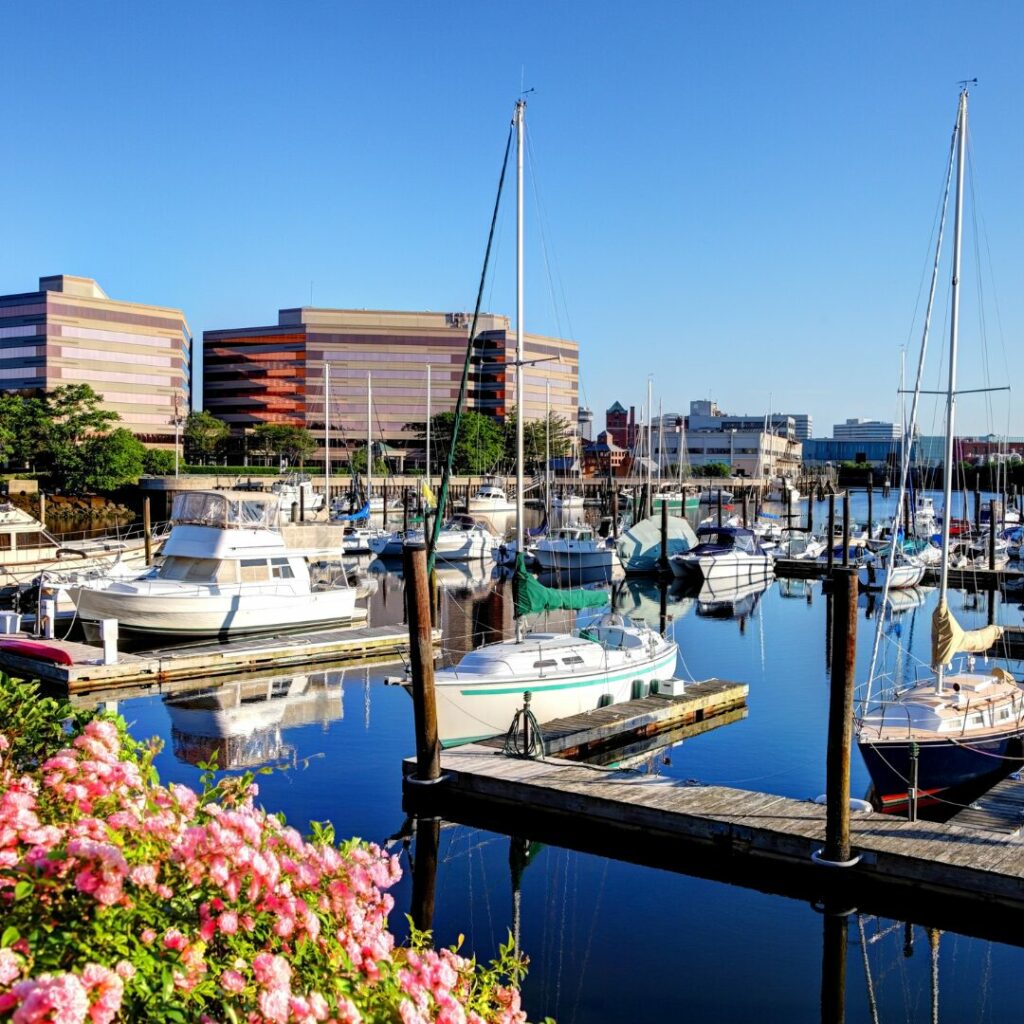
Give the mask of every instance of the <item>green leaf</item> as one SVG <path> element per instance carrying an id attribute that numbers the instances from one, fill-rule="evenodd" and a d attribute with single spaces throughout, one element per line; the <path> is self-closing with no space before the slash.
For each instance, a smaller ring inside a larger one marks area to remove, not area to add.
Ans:
<path id="1" fill-rule="evenodd" d="M 13 926 L 8 926 L 3 932 L 0 938 L 0 947 L 8 947 L 17 942 L 20 938 L 20 934 L 17 928 Z"/>
<path id="2" fill-rule="evenodd" d="M 26 880 L 22 880 L 15 885 L 14 892 L 14 896 L 15 900 L 21 900 L 32 894 L 34 890 L 34 886 L 32 882 Z"/>

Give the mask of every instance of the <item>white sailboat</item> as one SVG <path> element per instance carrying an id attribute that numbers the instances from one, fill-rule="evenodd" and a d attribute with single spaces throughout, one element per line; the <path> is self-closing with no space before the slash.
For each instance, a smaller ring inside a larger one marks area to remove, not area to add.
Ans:
<path id="1" fill-rule="evenodd" d="M 532 710 L 539 723 L 625 699 L 657 680 L 672 677 L 677 662 L 677 644 L 644 625 L 636 625 L 623 615 L 607 614 L 572 634 L 537 632 L 524 633 L 522 616 L 516 618 L 516 638 L 485 645 L 465 655 L 458 664 L 435 674 L 439 736 L 443 745 L 448 746 L 506 732 L 527 690 L 532 693 Z M 523 141 L 525 100 L 516 103 L 514 122 L 517 141 L 517 409 L 524 410 L 523 347 Z M 517 417 L 516 551 L 524 551 L 523 494 L 523 415 Z"/>
<path id="2" fill-rule="evenodd" d="M 873 698 L 870 691 L 881 632 L 879 621 L 868 687 L 856 737 L 882 807 L 904 804 L 914 789 L 918 798 L 934 797 L 948 789 L 993 775 L 1004 768 L 1012 744 L 1024 737 L 1024 691 L 1016 679 L 1001 667 L 988 673 L 974 672 L 972 657 L 966 671 L 946 674 L 956 653 L 985 652 L 997 641 L 1002 631 L 998 625 L 964 632 L 950 612 L 947 603 L 951 516 L 942 515 L 942 554 L 938 605 L 932 621 L 932 666 L 936 674 L 884 699 Z M 966 87 L 961 91 L 950 159 L 950 176 L 954 152 L 956 159 L 956 197 L 954 231 L 944 471 L 944 510 L 950 511 L 954 470 L 954 428 L 956 401 L 961 251 L 968 95 Z M 914 427 L 942 238 L 940 227 L 919 368 L 910 422 Z M 899 500 L 905 489 L 905 467 Z"/>

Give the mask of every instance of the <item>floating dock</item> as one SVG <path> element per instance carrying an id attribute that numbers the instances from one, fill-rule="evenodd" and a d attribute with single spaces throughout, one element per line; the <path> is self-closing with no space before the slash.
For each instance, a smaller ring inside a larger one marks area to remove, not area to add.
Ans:
<path id="1" fill-rule="evenodd" d="M 40 680 L 57 686 L 70 693 L 219 676 L 262 670 L 367 660 L 390 661 L 408 652 L 409 638 L 406 626 L 396 625 L 341 628 L 305 633 L 278 634 L 227 641 L 214 641 L 136 653 L 120 652 L 116 664 L 103 665 L 102 648 L 76 642 L 56 640 L 41 641 L 46 647 L 66 654 L 72 662 L 69 666 L 0 649 L 0 670 L 19 678 Z M 24 634 L 5 636 L 9 639 L 36 640 Z M 434 644 L 440 643 L 441 629 L 432 630 Z"/>
<path id="2" fill-rule="evenodd" d="M 1024 573 L 1018 570 L 1004 569 L 993 570 L 980 568 L 964 569 L 950 568 L 949 573 L 949 584 L 951 588 L 979 592 L 1019 587 L 1024 579 Z M 819 579 L 828 577 L 827 562 L 810 559 L 777 558 L 773 564 L 776 577 L 798 579 Z M 923 586 L 936 586 L 939 580 L 939 570 L 935 567 L 926 567 L 922 582 Z M 833 563 L 834 568 L 842 568 L 842 560 L 838 558 Z M 855 563 L 850 566 L 856 568 Z"/>

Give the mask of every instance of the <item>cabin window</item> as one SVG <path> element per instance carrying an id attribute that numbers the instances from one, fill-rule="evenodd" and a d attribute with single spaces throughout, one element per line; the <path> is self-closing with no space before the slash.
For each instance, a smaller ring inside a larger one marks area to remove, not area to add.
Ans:
<path id="1" fill-rule="evenodd" d="M 558 664 L 557 660 L 551 659 L 543 659 L 545 660 L 540 660 L 533 663 L 533 667 L 538 669 L 551 668 L 557 668 Z"/>
<path id="2" fill-rule="evenodd" d="M 969 715 L 968 721 L 968 725 L 973 726 L 979 726 L 983 725 L 983 715 L 980 713 Z"/>
<path id="3" fill-rule="evenodd" d="M 271 561 L 272 569 L 272 576 L 276 579 L 290 579 L 294 578 L 294 572 L 287 559 L 276 558 Z"/>
<path id="4" fill-rule="evenodd" d="M 159 576 L 164 579 L 209 583 L 216 581 L 219 577 L 222 563 L 215 559 L 203 559 L 183 558 L 179 556 L 168 556 L 160 567 Z"/>
<path id="5" fill-rule="evenodd" d="M 241 582 L 261 582 L 266 581 L 269 577 L 266 559 L 242 559 L 240 565 L 240 576 Z"/>
<path id="6" fill-rule="evenodd" d="M 563 664 L 570 665 L 578 665 L 584 663 L 584 659 L 578 655 L 574 655 L 562 658 Z"/>
<path id="7" fill-rule="evenodd" d="M 1006 719 L 1010 717 L 1010 708 L 1002 708 L 999 715 L 1000 719 Z"/>
<path id="8" fill-rule="evenodd" d="M 22 549 L 37 548 L 50 545 L 50 543 L 44 534 L 40 532 L 26 532 L 18 535 L 18 547 Z"/>
<path id="9" fill-rule="evenodd" d="M 0 550 L 10 550 L 12 546 L 12 535 L 8 533 L 0 533 Z"/>

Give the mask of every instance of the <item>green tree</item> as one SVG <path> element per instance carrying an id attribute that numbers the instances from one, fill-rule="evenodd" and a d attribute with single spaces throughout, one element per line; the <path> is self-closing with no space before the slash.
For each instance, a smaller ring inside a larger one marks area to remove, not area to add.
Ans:
<path id="1" fill-rule="evenodd" d="M 34 470 L 41 459 L 45 463 L 48 451 L 51 419 L 45 399 L 42 395 L 8 393 L 0 396 L 0 461 L 19 467 L 27 467 Z"/>
<path id="2" fill-rule="evenodd" d="M 317 445 L 309 431 L 300 427 L 278 424 L 260 424 L 253 431 L 249 439 L 249 449 L 259 454 L 286 458 L 291 463 L 303 461 L 306 456 L 316 449 Z"/>
<path id="3" fill-rule="evenodd" d="M 50 446 L 67 445 L 78 445 L 92 434 L 102 433 L 112 424 L 120 420 L 118 413 L 100 408 L 103 398 L 87 384 L 61 385 L 45 395 L 45 406 L 50 418 L 49 433 Z"/>
<path id="4" fill-rule="evenodd" d="M 203 464 L 215 455 L 219 447 L 229 436 L 230 430 L 227 424 L 205 411 L 194 411 L 189 413 L 185 423 L 183 436 L 184 444 L 190 458 Z"/>
<path id="5" fill-rule="evenodd" d="M 144 471 L 146 448 L 128 429 L 119 428 L 106 435 L 96 435 L 88 438 L 82 446 L 86 471 L 85 485 L 88 490 L 110 491 L 129 484 L 135 484 Z"/>
<path id="6" fill-rule="evenodd" d="M 547 417 L 547 426 L 544 418 L 524 422 L 524 458 L 527 464 L 543 464 L 547 445 L 552 458 L 564 457 L 572 451 L 573 433 L 569 421 L 555 412 L 550 410 Z M 516 457 L 516 427 L 518 412 L 514 406 L 506 416 L 504 428 L 505 459 L 514 465 Z"/>
<path id="7" fill-rule="evenodd" d="M 175 452 L 164 449 L 146 448 L 143 461 L 145 474 L 165 476 L 174 474 L 175 469 Z"/>
<path id="8" fill-rule="evenodd" d="M 493 471 L 504 455 L 505 448 L 502 428 L 491 418 L 474 411 L 463 412 L 455 451 L 454 472 L 476 474 Z M 443 412 L 432 417 L 431 424 L 432 443 L 442 464 L 451 445 L 454 420 L 454 412 Z"/>
<path id="9" fill-rule="evenodd" d="M 364 474 L 366 470 L 367 460 L 367 454 L 366 447 L 364 446 L 353 452 L 350 462 L 350 469 L 353 474 Z M 385 460 L 379 457 L 374 459 L 374 475 L 380 475 L 387 472 L 387 466 Z"/>

